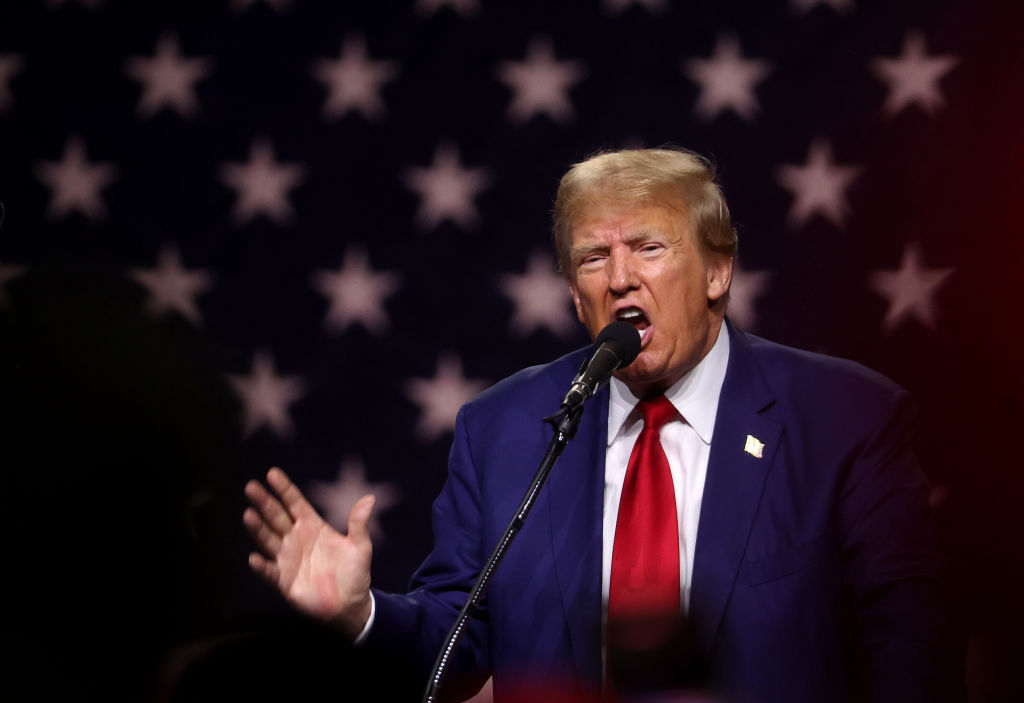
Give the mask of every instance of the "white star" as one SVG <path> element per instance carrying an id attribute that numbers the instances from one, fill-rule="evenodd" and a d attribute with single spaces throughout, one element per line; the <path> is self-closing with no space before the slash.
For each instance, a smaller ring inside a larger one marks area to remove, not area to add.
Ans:
<path id="1" fill-rule="evenodd" d="M 313 277 L 313 287 L 329 299 L 330 305 L 325 321 L 325 326 L 330 332 L 341 333 L 354 323 L 361 323 L 369 332 L 380 335 L 388 330 L 389 322 L 384 306 L 384 300 L 399 289 L 402 277 L 392 272 L 378 272 L 370 268 L 366 250 L 359 246 L 351 246 L 347 249 L 342 266 L 336 271 L 317 271 Z"/>
<path id="2" fill-rule="evenodd" d="M 437 147 L 432 165 L 428 168 L 410 168 L 406 175 L 406 184 L 420 195 L 421 202 L 416 218 L 422 228 L 429 230 L 434 228 L 444 220 L 451 220 L 465 229 L 473 228 L 478 224 L 479 216 L 472 201 L 475 196 L 490 184 L 490 176 L 485 168 L 470 169 L 462 167 L 457 147 L 450 144 L 442 144 Z"/>
<path id="3" fill-rule="evenodd" d="M 929 56 L 926 52 L 924 36 L 921 32 L 908 32 L 904 41 L 902 55 L 896 59 L 876 58 L 870 64 L 874 74 L 888 85 L 889 91 L 883 110 L 888 117 L 892 117 L 908 106 L 916 104 L 929 114 L 933 113 L 945 103 L 937 83 L 959 62 L 955 56 Z"/>
<path id="4" fill-rule="evenodd" d="M 852 10 L 855 6 L 852 0 L 790 0 L 790 7 L 801 14 L 805 14 L 819 5 L 823 5 L 829 7 L 838 13 L 842 14 Z"/>
<path id="5" fill-rule="evenodd" d="M 231 4 L 234 10 L 238 12 L 242 12 L 256 4 L 261 2 L 279 12 L 287 12 L 290 8 L 291 4 L 291 0 L 232 0 Z"/>
<path id="6" fill-rule="evenodd" d="M 438 361 L 436 375 L 431 379 L 413 379 L 407 382 L 406 393 L 410 400 L 420 406 L 421 416 L 416 427 L 416 432 L 420 439 L 426 443 L 453 429 L 458 411 L 463 405 L 485 389 L 487 384 L 481 381 L 467 379 L 463 376 L 461 362 L 458 357 L 451 354 L 442 354 Z"/>
<path id="7" fill-rule="evenodd" d="M 422 15 L 431 15 L 436 13 L 446 6 L 450 8 L 457 13 L 466 17 L 472 16 L 478 13 L 479 9 L 479 4 L 478 0 L 417 0 L 416 5 L 417 12 Z"/>
<path id="8" fill-rule="evenodd" d="M 666 8 L 666 4 L 665 0 L 604 0 L 603 4 L 606 10 L 610 14 L 620 14 L 633 5 L 640 5 L 653 14 L 657 14 L 661 12 Z"/>
<path id="9" fill-rule="evenodd" d="M 751 121 L 760 108 L 754 93 L 755 84 L 763 79 L 771 70 L 771 63 L 761 59 L 744 59 L 737 39 L 732 36 L 718 37 L 712 57 L 708 59 L 692 59 L 683 62 L 683 70 L 689 78 L 700 86 L 700 94 L 694 110 L 699 119 L 712 120 L 723 110 L 730 109 L 747 121 Z"/>
<path id="10" fill-rule="evenodd" d="M 512 274 L 500 276 L 499 283 L 501 290 L 513 303 L 515 308 L 510 327 L 517 336 L 524 337 L 537 328 L 546 327 L 557 337 L 567 337 L 573 330 L 575 325 L 570 310 L 567 283 L 554 269 L 550 256 L 543 252 L 534 252 L 530 257 L 526 273 L 521 275 Z"/>
<path id="11" fill-rule="evenodd" d="M 212 287 L 213 276 L 206 270 L 186 270 L 182 264 L 180 253 L 175 245 L 165 245 L 159 250 L 157 267 L 152 269 L 134 268 L 129 269 L 129 277 L 147 289 L 149 296 L 147 311 L 155 318 L 167 313 L 176 312 L 196 326 L 200 326 L 202 321 L 196 302 L 196 297 Z"/>
<path id="12" fill-rule="evenodd" d="M 209 74 L 212 66 L 212 61 L 206 58 L 187 59 L 182 56 L 176 34 L 165 34 L 158 40 L 154 57 L 131 57 L 125 61 L 125 72 L 131 77 L 141 82 L 143 90 L 136 112 L 148 119 L 165 107 L 173 108 L 184 118 L 196 117 L 199 107 L 194 84 Z"/>
<path id="13" fill-rule="evenodd" d="M 748 331 L 755 331 L 757 324 L 757 315 L 754 302 L 766 291 L 773 274 L 768 271 L 745 271 L 739 268 L 738 263 L 734 263 L 731 283 L 729 293 L 728 316 L 737 326 Z"/>
<path id="14" fill-rule="evenodd" d="M 355 459 L 349 459 L 342 462 L 337 478 L 334 482 L 311 481 L 306 492 L 310 499 L 320 510 L 326 522 L 343 532 L 347 532 L 348 518 L 353 505 L 366 494 L 373 494 L 375 498 L 374 509 L 369 522 L 369 531 L 374 543 L 378 545 L 384 541 L 379 519 L 381 513 L 391 508 L 399 502 L 399 492 L 395 483 L 371 483 L 366 481 L 366 472 L 363 462 Z"/>
<path id="15" fill-rule="evenodd" d="M 305 385 L 301 378 L 295 376 L 283 377 L 276 374 L 273 358 L 269 353 L 261 351 L 255 354 L 251 374 L 247 376 L 235 375 L 228 375 L 228 381 L 244 405 L 244 420 L 243 437 L 247 438 L 262 427 L 267 426 L 280 438 L 289 438 L 293 433 L 294 429 L 287 407 L 305 394 Z"/>
<path id="16" fill-rule="evenodd" d="M 398 73 L 396 61 L 372 61 L 367 55 L 364 37 L 356 36 L 345 39 L 337 60 L 321 59 L 314 63 L 312 75 L 327 86 L 328 96 L 323 111 L 329 118 L 339 118 L 351 111 L 360 111 L 366 119 L 373 120 L 384 116 L 387 110 L 380 96 L 382 84 L 393 79 Z"/>
<path id="17" fill-rule="evenodd" d="M 888 300 L 889 306 L 882 324 L 883 330 L 889 334 L 906 319 L 912 316 L 929 329 L 935 329 L 936 308 L 934 298 L 938 289 L 953 272 L 954 268 L 926 269 L 921 261 L 919 245 L 914 241 L 906 246 L 899 269 L 895 271 L 876 271 L 869 276 L 869 285 L 877 293 Z"/>
<path id="18" fill-rule="evenodd" d="M 573 109 L 568 97 L 568 88 L 583 78 L 585 72 L 580 61 L 569 61 L 559 62 L 555 60 L 550 40 L 541 38 L 530 42 L 525 60 L 521 62 L 502 62 L 497 71 L 498 78 L 516 92 L 509 110 L 512 120 L 522 124 L 537 114 L 545 113 L 556 122 L 567 122 L 573 118 Z"/>
<path id="19" fill-rule="evenodd" d="M 790 221 L 796 226 L 804 225 L 813 214 L 820 214 L 840 228 L 846 215 L 845 189 L 861 171 L 860 167 L 840 166 L 833 163 L 830 144 L 823 141 L 816 141 L 810 145 L 807 163 L 803 166 L 787 165 L 778 169 L 777 178 L 780 185 L 793 193 L 794 201 L 789 214 Z"/>
<path id="20" fill-rule="evenodd" d="M 225 164 L 221 170 L 221 178 L 224 183 L 235 190 L 238 197 L 231 216 L 237 225 L 244 225 L 260 213 L 280 225 L 285 225 L 292 220 L 294 213 L 289 202 L 287 193 L 304 179 L 304 168 L 296 164 L 286 164 L 275 162 L 272 145 L 265 138 L 253 141 L 248 164 Z"/>
<path id="21" fill-rule="evenodd" d="M 9 80 L 23 71 L 25 66 L 25 61 L 23 56 L 15 54 L 4 54 L 0 56 L 0 113 L 4 112 L 10 108 L 13 103 L 13 99 L 9 85 Z"/>
<path id="22" fill-rule="evenodd" d="M 117 169 L 109 163 L 88 163 L 84 143 L 79 138 L 70 138 L 67 143 L 61 160 L 57 162 L 39 162 L 36 167 L 37 178 L 52 189 L 52 195 L 47 211 L 48 217 L 62 217 L 75 210 L 94 220 L 102 220 L 106 214 L 106 208 L 99 192 L 116 178 Z"/>
<path id="23" fill-rule="evenodd" d="M 27 272 L 27 268 L 19 265 L 8 265 L 0 263 L 0 305 L 5 305 L 8 300 L 5 285 L 7 282 L 23 275 Z"/>

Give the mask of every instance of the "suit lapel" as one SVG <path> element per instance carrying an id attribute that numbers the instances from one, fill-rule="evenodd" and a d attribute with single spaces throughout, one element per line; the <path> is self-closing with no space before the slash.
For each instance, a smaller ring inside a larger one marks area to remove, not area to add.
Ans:
<path id="1" fill-rule="evenodd" d="M 710 649 L 738 575 L 746 544 L 781 437 L 782 427 L 763 412 L 774 402 L 774 395 L 764 379 L 745 336 L 727 325 L 730 335 L 730 357 L 718 407 L 702 503 L 691 587 L 690 611 L 703 653 Z M 571 441 L 548 478 L 548 514 L 555 571 L 578 674 L 582 681 L 600 681 L 602 632 L 601 573 L 604 475 L 609 394 L 606 387 L 587 404 L 576 439 Z M 763 444 L 760 459 L 745 450 L 748 434 Z M 544 442 L 550 441 L 551 430 L 545 425 Z"/>
<path id="2" fill-rule="evenodd" d="M 609 392 L 606 387 L 586 404 L 576 437 L 567 446 L 548 478 L 549 518 L 556 577 L 562 598 L 562 604 L 578 674 L 581 681 L 599 682 L 601 671 L 601 627 L 602 613 L 601 590 L 602 514 Z M 548 442 L 552 433 L 548 430 L 545 435 Z"/>
<path id="3" fill-rule="evenodd" d="M 746 338 L 730 326 L 730 356 L 719 402 L 701 507 L 691 586 L 690 615 L 695 626 L 701 650 L 705 654 L 710 650 L 736 580 L 751 528 L 778 445 L 782 427 L 763 413 L 774 401 L 774 396 L 763 377 Z M 748 435 L 763 445 L 759 459 L 755 441 L 747 452 Z"/>

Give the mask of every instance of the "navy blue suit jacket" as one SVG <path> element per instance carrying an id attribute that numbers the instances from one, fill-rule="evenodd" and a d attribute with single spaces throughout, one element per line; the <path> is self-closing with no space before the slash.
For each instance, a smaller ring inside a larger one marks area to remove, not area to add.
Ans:
<path id="1" fill-rule="evenodd" d="M 928 487 L 911 450 L 912 410 L 907 394 L 883 377 L 855 363 L 791 349 L 743 333 L 728 325 L 731 349 L 713 435 L 696 543 L 689 613 L 699 653 L 710 663 L 714 685 L 728 700 L 810 702 L 853 700 L 855 695 L 898 702 L 933 700 L 937 649 L 936 583 L 940 566 L 927 505 Z M 573 680 L 585 688 L 599 686 L 601 675 L 601 574 L 603 486 L 609 392 L 605 389 L 586 405 L 579 431 L 558 462 L 525 525 L 494 576 L 486 606 L 456 650 L 457 669 L 493 673 L 496 698 L 507 684 L 529 676 L 539 680 Z M 447 481 L 433 508 L 435 548 L 414 576 L 410 594 L 375 593 L 377 614 L 368 642 L 416 652 L 425 676 L 483 564 L 514 513 L 550 441 L 553 430 L 540 419 L 555 410 L 588 351 L 580 350 L 544 366 L 529 368 L 505 379 L 462 408 L 457 420 Z M 744 450 L 748 434 L 764 444 L 761 458 Z"/>

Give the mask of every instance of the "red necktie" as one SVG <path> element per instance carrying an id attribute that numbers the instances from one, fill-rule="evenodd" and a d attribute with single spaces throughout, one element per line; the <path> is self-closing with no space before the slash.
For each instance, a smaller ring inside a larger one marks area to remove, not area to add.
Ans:
<path id="1" fill-rule="evenodd" d="M 679 538 L 675 494 L 668 461 L 661 444 L 659 432 L 662 426 L 678 414 L 668 399 L 662 395 L 648 401 L 641 401 L 637 406 L 643 417 L 644 425 L 630 456 L 619 505 L 613 551 L 608 608 L 609 621 L 661 616 L 677 617 L 680 610 Z"/>

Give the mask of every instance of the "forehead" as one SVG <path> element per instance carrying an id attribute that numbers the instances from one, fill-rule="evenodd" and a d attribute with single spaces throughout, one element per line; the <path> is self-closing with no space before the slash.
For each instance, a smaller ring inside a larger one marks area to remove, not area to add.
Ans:
<path id="1" fill-rule="evenodd" d="M 582 203 L 572 221 L 571 242 L 573 246 L 597 240 L 616 239 L 630 240 L 659 235 L 677 238 L 689 231 L 689 224 L 685 208 L 677 201 L 661 198 L 632 199 L 628 201 L 622 199 L 593 197 Z"/>

